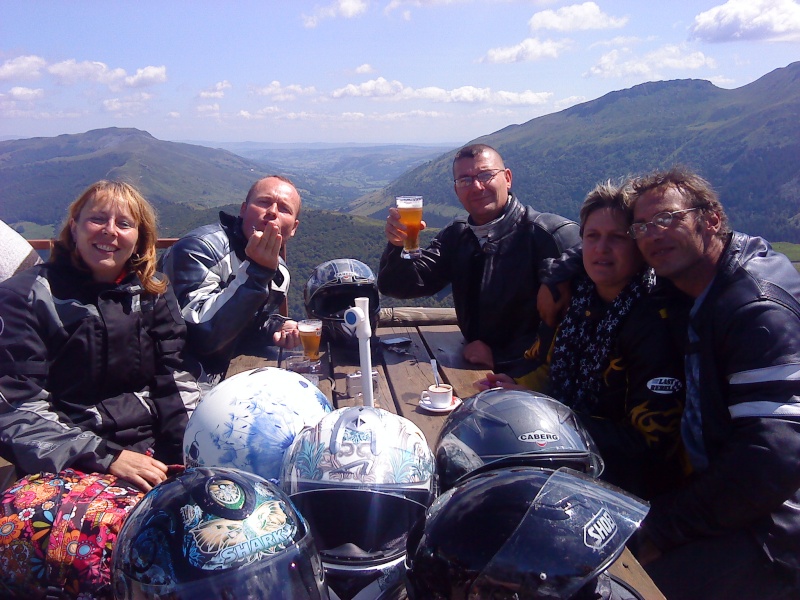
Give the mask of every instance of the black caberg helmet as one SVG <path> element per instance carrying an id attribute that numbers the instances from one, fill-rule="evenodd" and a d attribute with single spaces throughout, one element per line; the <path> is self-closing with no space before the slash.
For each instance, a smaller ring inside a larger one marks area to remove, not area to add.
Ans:
<path id="1" fill-rule="evenodd" d="M 419 524 L 408 538 L 406 582 L 409 599 L 442 600 L 476 598 L 496 598 L 524 600 L 537 598 L 566 599 L 587 594 L 590 598 L 609 597 L 605 594 L 596 595 L 597 589 L 609 589 L 608 577 L 601 574 L 619 555 L 647 512 L 647 504 L 620 489 L 567 468 L 554 471 L 532 467 L 510 467 L 480 474 L 440 496 L 428 510 L 424 521 Z"/>
<path id="2" fill-rule="evenodd" d="M 479 393 L 465 400 L 463 404 L 449 415 L 440 432 L 435 448 L 435 455 L 440 487 L 443 491 L 478 473 L 507 466 L 535 466 L 552 469 L 566 466 L 597 478 L 603 470 L 602 460 L 591 437 L 570 408 L 548 396 L 531 391 L 494 388 Z"/>
<path id="3" fill-rule="evenodd" d="M 337 346 L 358 347 L 355 328 L 344 323 L 344 313 L 350 308 L 355 306 L 355 299 L 359 297 L 369 297 L 369 317 L 374 339 L 380 308 L 380 299 L 375 277 L 371 269 L 364 263 L 352 258 L 339 258 L 322 263 L 315 268 L 306 285 L 304 295 L 305 306 L 308 317 L 323 320 L 323 340 Z"/>
<path id="4" fill-rule="evenodd" d="M 236 469 L 198 467 L 166 480 L 151 490 L 131 511 L 115 543 L 111 566 L 114 595 L 117 600 L 168 598 L 176 600 L 260 598 L 273 600 L 328 599 L 328 593 L 321 562 L 305 520 L 296 510 L 284 492 L 262 477 Z"/>

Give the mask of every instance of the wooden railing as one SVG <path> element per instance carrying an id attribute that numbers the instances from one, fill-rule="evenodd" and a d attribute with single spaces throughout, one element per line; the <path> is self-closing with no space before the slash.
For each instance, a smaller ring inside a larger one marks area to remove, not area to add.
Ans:
<path id="1" fill-rule="evenodd" d="M 52 246 L 53 240 L 49 239 L 30 239 L 32 240 L 27 240 L 32 247 L 37 250 L 42 250 L 49 251 Z M 159 238 L 156 243 L 156 248 L 161 249 L 171 247 L 180 238 Z"/>

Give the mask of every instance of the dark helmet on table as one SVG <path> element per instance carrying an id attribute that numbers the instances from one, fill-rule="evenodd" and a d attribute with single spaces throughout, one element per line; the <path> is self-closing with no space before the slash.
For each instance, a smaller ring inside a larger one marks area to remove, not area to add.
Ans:
<path id="1" fill-rule="evenodd" d="M 446 490 L 472 476 L 488 470 L 509 466 L 533 466 L 554 469 L 564 466 L 598 477 L 603 469 L 603 463 L 595 444 L 572 410 L 554 399 L 542 394 L 525 390 L 509 390 L 497 388 L 481 392 L 465 400 L 462 405 L 449 415 L 440 432 L 435 448 L 438 478 L 442 490 Z"/>
<path id="2" fill-rule="evenodd" d="M 344 313 L 350 308 L 355 306 L 355 299 L 359 297 L 369 297 L 369 318 L 374 340 L 380 309 L 380 299 L 375 277 L 371 269 L 363 262 L 350 258 L 341 258 L 324 262 L 315 268 L 306 285 L 304 295 L 305 306 L 308 317 L 323 320 L 323 340 L 337 346 L 358 348 L 355 327 L 347 325 L 344 320 Z"/>
<path id="3" fill-rule="evenodd" d="M 648 509 L 645 503 L 620 489 L 567 468 L 554 471 L 532 467 L 510 467 L 480 474 L 440 495 L 427 512 L 426 519 L 415 528 L 408 540 L 406 579 L 409 598 L 431 600 L 479 598 L 512 598 L 520 600 L 539 598 L 615 598 L 610 579 L 604 572 L 623 550 L 626 542 L 644 518 Z"/>
<path id="4" fill-rule="evenodd" d="M 408 530 L 421 519 L 434 497 L 434 460 L 423 433 L 411 421 L 381 409 L 361 406 L 338 409 L 323 418 L 316 426 L 307 428 L 299 434 L 286 454 L 281 479 L 281 486 L 308 521 L 321 556 L 330 588 L 341 598 L 362 597 L 385 598 L 403 587 L 402 577 Z"/>
<path id="5" fill-rule="evenodd" d="M 112 560 L 112 584 L 116 600 L 160 598 L 196 600 L 202 598 L 238 599 L 243 598 L 286 599 L 328 599 L 328 594 L 321 562 L 306 522 L 279 488 L 259 476 L 235 469 L 215 468 L 189 468 L 183 473 L 169 479 L 152 489 L 129 515 L 115 543 Z"/>

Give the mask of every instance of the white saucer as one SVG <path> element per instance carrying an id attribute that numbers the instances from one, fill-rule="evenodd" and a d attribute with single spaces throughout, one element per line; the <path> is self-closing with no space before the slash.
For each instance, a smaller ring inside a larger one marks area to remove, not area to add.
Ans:
<path id="1" fill-rule="evenodd" d="M 424 399 L 420 398 L 418 405 L 422 408 L 428 411 L 441 414 L 450 412 L 462 404 L 462 400 L 454 395 L 451 405 L 447 407 L 441 408 L 433 407 L 429 400 Z"/>

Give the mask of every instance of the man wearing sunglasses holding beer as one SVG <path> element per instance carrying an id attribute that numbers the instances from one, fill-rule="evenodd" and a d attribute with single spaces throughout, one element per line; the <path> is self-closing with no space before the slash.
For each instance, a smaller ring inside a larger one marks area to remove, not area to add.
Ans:
<path id="1" fill-rule="evenodd" d="M 453 164 L 454 190 L 469 216 L 458 218 L 441 230 L 419 256 L 404 258 L 401 254 L 406 233 L 396 208 L 390 208 L 385 228 L 388 243 L 381 259 L 378 283 L 381 293 L 391 297 L 406 299 L 434 295 L 451 283 L 459 327 L 467 342 L 463 352 L 465 360 L 500 371 L 513 372 L 527 348 L 533 343 L 539 323 L 536 300 L 539 287 L 538 270 L 542 260 L 556 257 L 579 242 L 579 228 L 575 223 L 558 215 L 540 212 L 522 204 L 511 190 L 512 174 L 497 151 L 486 144 L 473 144 L 460 149 L 455 155 Z"/>

